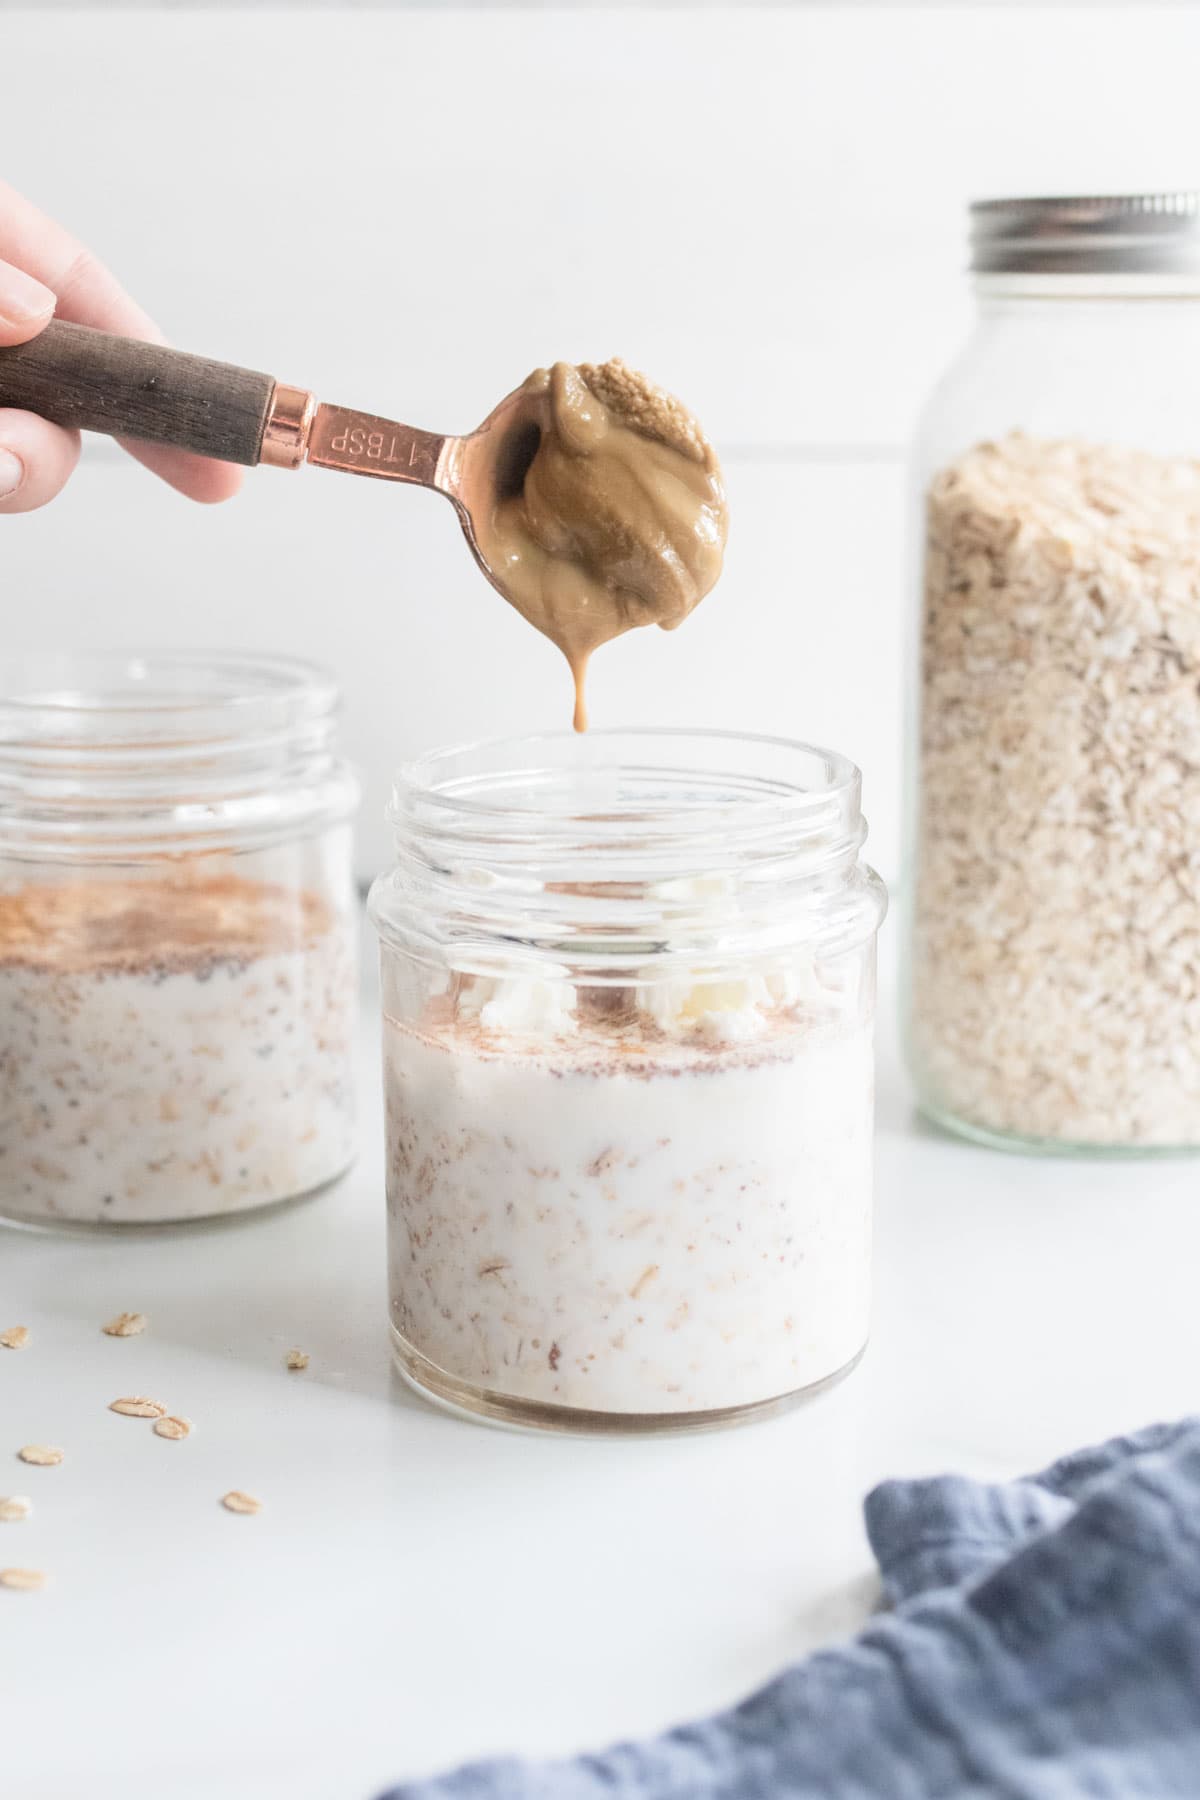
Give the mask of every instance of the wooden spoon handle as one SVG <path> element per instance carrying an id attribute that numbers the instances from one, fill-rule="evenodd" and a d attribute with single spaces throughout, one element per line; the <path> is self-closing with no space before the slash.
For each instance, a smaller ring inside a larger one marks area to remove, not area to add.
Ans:
<path id="1" fill-rule="evenodd" d="M 54 320 L 39 335 L 24 344 L 0 349 L 0 405 L 30 411 L 60 425 L 178 447 L 205 456 L 251 466 L 259 462 L 265 424 L 275 386 L 273 377 L 157 345 L 127 339 Z"/>

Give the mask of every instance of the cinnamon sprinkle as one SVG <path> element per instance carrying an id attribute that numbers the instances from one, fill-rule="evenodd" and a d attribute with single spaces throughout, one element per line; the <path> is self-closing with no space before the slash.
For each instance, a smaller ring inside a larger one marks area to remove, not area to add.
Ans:
<path id="1" fill-rule="evenodd" d="M 308 947 L 328 931 L 333 920 L 328 905 L 317 895 L 287 886 L 247 880 L 229 873 L 190 871 L 185 863 L 169 875 L 145 879 L 29 884 L 0 894 L 0 967 L 41 968 L 56 974 L 204 972 L 224 963 L 241 965 L 263 955 Z"/>

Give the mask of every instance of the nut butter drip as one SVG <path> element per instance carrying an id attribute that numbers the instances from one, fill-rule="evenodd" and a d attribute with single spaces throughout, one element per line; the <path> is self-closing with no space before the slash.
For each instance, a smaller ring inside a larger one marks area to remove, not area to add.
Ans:
<path id="1" fill-rule="evenodd" d="M 636 626 L 656 623 L 666 630 L 676 628 L 713 586 L 721 571 L 729 518 L 718 460 L 697 422 L 679 402 L 617 359 L 600 365 L 559 363 L 532 373 L 522 387 L 540 434 L 528 463 L 476 525 L 481 549 L 517 610 L 561 649 L 571 668 L 576 690 L 575 728 L 586 730 L 585 677 L 590 656 L 597 647 Z"/>

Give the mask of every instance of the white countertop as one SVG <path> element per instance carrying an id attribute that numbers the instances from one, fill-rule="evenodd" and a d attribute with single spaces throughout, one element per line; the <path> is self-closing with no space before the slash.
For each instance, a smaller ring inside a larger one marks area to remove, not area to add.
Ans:
<path id="1" fill-rule="evenodd" d="M 0 1528 L 0 1563 L 46 1568 L 51 1583 L 37 1594 L 0 1591 L 0 1793 L 31 1800 L 367 1800 L 390 1780 L 491 1751 L 563 1752 L 657 1729 L 732 1701 L 806 1650 L 853 1630 L 875 1599 L 859 1501 L 879 1476 L 952 1467 L 997 1476 L 1039 1466 L 1070 1446 L 1196 1407 L 1200 1162 L 1059 1162 L 1007 1157 L 942 1139 L 915 1122 L 884 1033 L 879 1104 L 877 1300 L 872 1348 L 848 1382 L 789 1416 L 732 1432 L 627 1442 L 531 1437 L 462 1423 L 425 1407 L 391 1374 L 385 1328 L 381 1131 L 374 1024 L 368 1016 L 362 1045 L 363 1157 L 351 1176 L 319 1199 L 232 1224 L 103 1237 L 0 1233 L 0 1327 L 28 1324 L 31 1346 L 0 1353 L 0 1491 L 32 1496 L 34 1516 Z M 192 1438 L 175 1444 L 106 1409 L 114 1396 L 147 1393 L 195 1421 Z M 111 1340 L 98 1327 L 121 1309 L 150 1315 L 145 1336 Z M 14 1451 L 31 1440 L 64 1447 L 61 1468 L 26 1468 Z M 262 1515 L 236 1518 L 217 1503 L 233 1487 L 261 1497 Z M 294 1344 L 312 1353 L 306 1373 L 285 1373 L 282 1354 Z"/>

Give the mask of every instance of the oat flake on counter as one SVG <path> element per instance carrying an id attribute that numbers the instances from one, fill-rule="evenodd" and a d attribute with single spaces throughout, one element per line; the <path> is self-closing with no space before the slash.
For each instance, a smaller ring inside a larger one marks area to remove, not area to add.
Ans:
<path id="1" fill-rule="evenodd" d="M 232 1512 L 240 1514 L 256 1514 L 262 1510 L 262 1502 L 256 1498 L 244 1492 L 237 1490 L 233 1490 L 222 1496 L 222 1505 Z"/>
<path id="2" fill-rule="evenodd" d="M 31 1502 L 26 1496 L 0 1496 L 0 1522 L 16 1522 L 28 1518 L 33 1511 Z"/>
<path id="3" fill-rule="evenodd" d="M 105 1335 L 122 1338 L 140 1334 L 145 1331 L 148 1321 L 144 1314 L 137 1312 L 123 1312 L 101 1327 L 102 1331 Z"/>
<path id="4" fill-rule="evenodd" d="M 2 1568 L 0 1572 L 0 1586 L 14 1590 L 35 1591 L 45 1586 L 47 1578 L 45 1572 L 40 1570 L 19 1568 Z"/>
<path id="5" fill-rule="evenodd" d="M 288 1370 L 301 1371 L 308 1368 L 310 1361 L 309 1353 L 299 1349 L 293 1349 L 288 1351 L 285 1357 L 285 1365 Z"/>
<path id="6" fill-rule="evenodd" d="M 1016 435 L 976 446 L 935 477 L 928 496 L 920 763 L 921 797 L 913 946 L 911 1044 L 927 1097 L 957 1119 L 997 1133 L 1085 1144 L 1190 1145 L 1200 1138 L 1200 462 L 1075 441 L 1046 441 Z"/>
<path id="7" fill-rule="evenodd" d="M 0 1347 L 17 1350 L 27 1347 L 31 1339 L 29 1328 L 21 1324 L 0 1332 Z"/>
<path id="8" fill-rule="evenodd" d="M 109 1410 L 122 1415 L 139 1418 L 162 1419 L 167 1413 L 167 1408 L 158 1402 L 143 1396 L 134 1396 L 117 1399 L 110 1403 Z"/>
<path id="9" fill-rule="evenodd" d="M 191 1434 L 192 1426 L 190 1421 L 180 1416 L 168 1415 L 156 1419 L 152 1428 L 155 1434 L 165 1439 L 178 1441 L 186 1438 Z"/>
<path id="10" fill-rule="evenodd" d="M 64 1461 L 64 1452 L 59 1448 L 35 1444 L 23 1446 L 17 1453 L 21 1461 L 34 1466 L 57 1466 Z"/>

